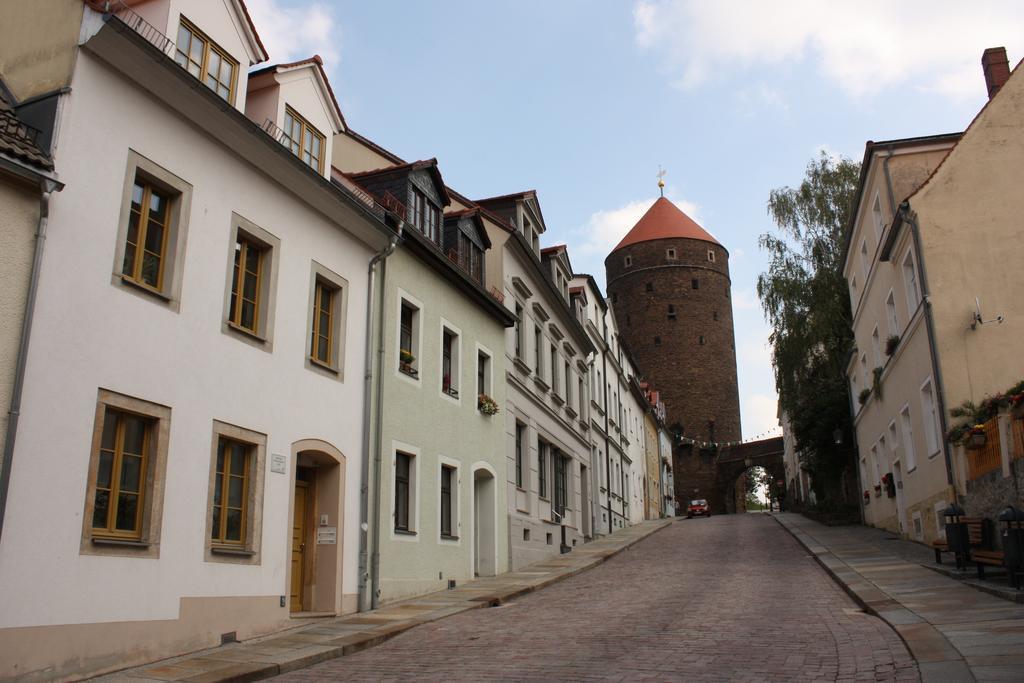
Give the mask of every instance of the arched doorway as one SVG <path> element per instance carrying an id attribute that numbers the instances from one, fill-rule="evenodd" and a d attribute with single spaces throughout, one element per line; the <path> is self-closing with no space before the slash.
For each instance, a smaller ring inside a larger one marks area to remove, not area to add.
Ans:
<path id="1" fill-rule="evenodd" d="M 341 612 L 341 578 L 343 559 L 346 459 L 342 452 L 323 440 L 310 439 L 295 442 L 292 446 L 292 478 L 293 484 L 289 539 L 291 559 L 287 580 L 290 613 L 314 613 L 337 614 Z"/>
<path id="2" fill-rule="evenodd" d="M 473 570 L 475 576 L 495 576 L 497 560 L 496 533 L 497 514 L 496 505 L 496 476 L 489 466 L 481 465 L 473 469 Z"/>

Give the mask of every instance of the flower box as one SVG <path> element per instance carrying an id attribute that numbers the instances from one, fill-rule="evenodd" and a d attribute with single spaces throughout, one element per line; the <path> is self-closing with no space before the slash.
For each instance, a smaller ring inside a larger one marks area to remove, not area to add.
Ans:
<path id="1" fill-rule="evenodd" d="M 985 447 L 987 440 L 987 436 L 984 431 L 972 431 L 968 435 L 965 442 L 965 447 L 969 450 L 979 450 Z"/>
<path id="2" fill-rule="evenodd" d="M 496 401 L 486 394 L 480 394 L 478 397 L 478 411 L 482 414 L 490 416 L 499 413 L 499 407 Z"/>

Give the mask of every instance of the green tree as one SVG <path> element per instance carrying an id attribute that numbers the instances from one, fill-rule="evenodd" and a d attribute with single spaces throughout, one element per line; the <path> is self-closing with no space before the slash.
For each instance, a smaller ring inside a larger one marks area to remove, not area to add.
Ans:
<path id="1" fill-rule="evenodd" d="M 760 235 L 759 244 L 769 257 L 768 269 L 758 277 L 757 291 L 770 326 L 774 373 L 782 407 L 790 421 L 798 449 L 811 471 L 818 500 L 836 500 L 856 495 L 851 486 L 856 456 L 853 437 L 845 367 L 853 343 L 848 289 L 842 274 L 844 240 L 859 179 L 860 165 L 846 158 L 833 159 L 823 153 L 808 164 L 804 179 L 798 188 L 783 187 L 772 190 L 766 207 L 778 229 Z M 836 444 L 835 431 L 841 433 L 841 444 Z"/>

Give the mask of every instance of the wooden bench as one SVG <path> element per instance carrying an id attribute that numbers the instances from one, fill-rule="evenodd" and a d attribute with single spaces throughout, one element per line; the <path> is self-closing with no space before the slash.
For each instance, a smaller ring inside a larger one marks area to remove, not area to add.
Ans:
<path id="1" fill-rule="evenodd" d="M 981 548 L 987 545 L 986 522 L 984 518 L 973 518 L 965 517 L 961 519 L 967 526 L 968 531 L 970 548 Z M 937 564 L 942 564 L 941 557 L 941 553 L 951 552 L 946 541 L 941 540 L 937 540 L 932 543 Z M 956 558 L 958 568 L 970 558 L 969 554 L 967 558 Z"/>
<path id="2" fill-rule="evenodd" d="M 1019 568 L 1007 567 L 1005 563 L 1005 556 L 1003 551 L 983 550 L 972 551 L 971 559 L 976 563 L 978 573 L 978 577 L 981 581 L 985 579 L 984 566 L 993 566 L 1007 569 L 1009 584 L 1015 589 L 1020 589 L 1020 579 L 1022 572 Z"/>

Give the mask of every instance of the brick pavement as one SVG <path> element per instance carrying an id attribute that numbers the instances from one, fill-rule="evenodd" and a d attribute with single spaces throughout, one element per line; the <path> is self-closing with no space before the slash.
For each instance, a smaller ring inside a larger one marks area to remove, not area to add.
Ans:
<path id="1" fill-rule="evenodd" d="M 594 569 L 497 608 L 477 610 L 418 627 L 375 648 L 283 676 L 284 681 L 343 680 L 392 680 L 451 681 L 523 680 L 736 681 L 802 681 L 919 680 L 917 666 L 895 632 L 882 621 L 861 612 L 803 548 L 767 515 L 749 514 L 679 521 Z"/>

